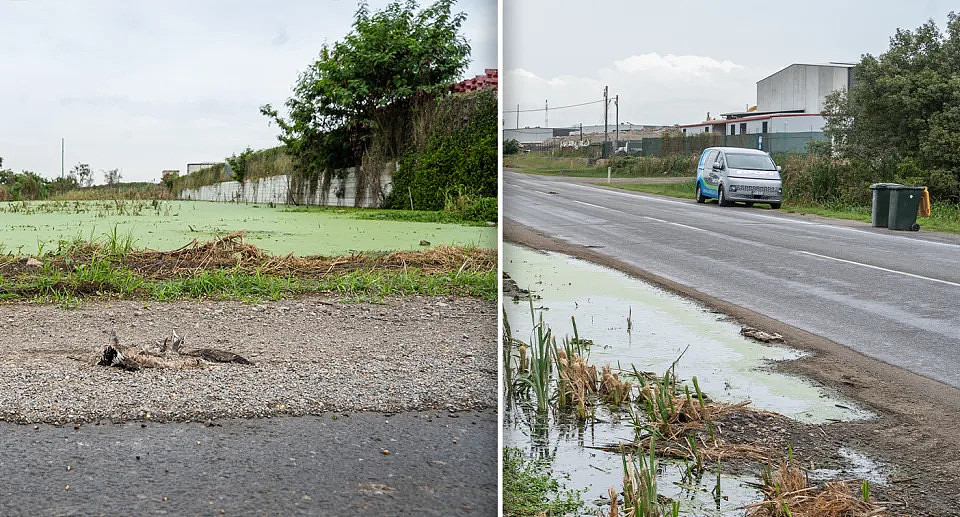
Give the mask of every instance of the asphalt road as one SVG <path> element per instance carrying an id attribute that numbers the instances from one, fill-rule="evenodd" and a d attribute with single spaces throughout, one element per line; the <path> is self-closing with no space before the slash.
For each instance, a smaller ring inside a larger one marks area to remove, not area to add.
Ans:
<path id="1" fill-rule="evenodd" d="M 562 179 L 504 171 L 504 217 L 573 244 L 595 247 L 594 251 L 831 340 L 888 363 L 956 387 L 960 387 L 960 236 L 919 232 L 895 232 L 858 223 L 797 216 L 756 208 L 720 206 L 587 185 Z"/>
<path id="2" fill-rule="evenodd" d="M 138 423 L 55 427 L 0 423 L 0 470 L 5 474 L 0 489 L 0 515 L 302 515 L 495 515 L 497 506 L 497 419 L 494 410 L 478 412 L 431 412 L 388 415 L 376 413 L 328 414 L 323 416 L 222 421 L 221 425 Z"/>

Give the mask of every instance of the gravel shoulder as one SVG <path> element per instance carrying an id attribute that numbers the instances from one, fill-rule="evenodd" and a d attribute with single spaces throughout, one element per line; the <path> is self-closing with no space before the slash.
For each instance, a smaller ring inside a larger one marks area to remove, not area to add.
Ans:
<path id="1" fill-rule="evenodd" d="M 130 301 L 85 303 L 81 309 L 68 310 L 46 305 L 0 304 L 0 419 L 20 423 L 60 423 L 144 421 L 196 421 L 288 415 L 314 415 L 332 411 L 375 411 L 460 410 L 497 407 L 497 314 L 495 302 L 463 297 L 423 297 L 405 296 L 372 303 L 344 303 L 320 297 L 306 297 L 259 304 L 204 301 L 153 303 Z M 146 369 L 134 372 L 93 365 L 94 358 L 109 341 L 110 330 L 115 330 L 123 346 L 147 346 L 176 332 L 185 338 L 185 347 L 207 347 L 229 350 L 250 359 L 255 365 L 216 364 L 194 370 Z"/>

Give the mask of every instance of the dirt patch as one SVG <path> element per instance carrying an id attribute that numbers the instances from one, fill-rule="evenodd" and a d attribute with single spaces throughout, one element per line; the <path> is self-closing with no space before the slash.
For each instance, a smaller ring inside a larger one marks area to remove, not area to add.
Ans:
<path id="1" fill-rule="evenodd" d="M 960 516 L 960 432 L 956 424 L 956 416 L 960 410 L 960 390 L 857 353 L 839 344 L 660 277 L 587 248 L 549 237 L 509 219 L 504 219 L 503 240 L 538 249 L 559 252 L 618 270 L 699 302 L 753 328 L 782 335 L 786 345 L 809 352 L 808 356 L 798 360 L 778 363 L 773 368 L 813 379 L 870 409 L 879 416 L 875 420 L 837 423 L 821 426 L 807 426 L 790 421 L 775 425 L 784 429 L 767 438 L 773 448 L 788 440 L 796 451 L 820 465 L 839 465 L 845 461 L 839 451 L 842 445 L 854 448 L 894 468 L 895 472 L 888 486 L 876 486 L 873 491 L 880 499 L 902 503 L 893 508 L 894 512 L 912 515 Z"/>
<path id="2" fill-rule="evenodd" d="M 468 297 L 408 297 L 385 299 L 383 304 L 344 304 L 316 296 L 255 305 L 231 302 L 190 301 L 146 304 L 132 301 L 86 304 L 79 310 L 23 304 L 0 305 L 0 419 L 23 423 L 73 423 L 103 420 L 202 421 L 220 418 L 318 414 L 329 411 L 373 410 L 390 411 L 435 409 L 454 410 L 497 407 L 496 304 Z M 110 331 L 115 329 L 121 343 L 151 344 L 176 332 L 192 348 L 226 349 L 247 358 L 255 364 L 206 363 L 187 369 L 146 368 L 135 372 L 94 365 L 90 355 L 111 343 Z"/>

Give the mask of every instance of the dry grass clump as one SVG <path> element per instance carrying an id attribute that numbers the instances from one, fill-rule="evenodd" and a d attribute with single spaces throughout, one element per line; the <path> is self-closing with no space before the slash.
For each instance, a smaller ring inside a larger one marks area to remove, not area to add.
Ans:
<path id="1" fill-rule="evenodd" d="M 662 441 L 658 442 L 656 451 L 659 456 L 696 461 L 700 464 L 707 462 L 715 463 L 722 460 L 735 458 L 748 460 L 763 461 L 769 459 L 769 450 L 756 445 L 737 443 L 729 443 L 720 439 L 710 441 L 701 439 L 697 445 L 689 442 L 674 442 Z M 649 446 L 650 438 L 646 437 L 637 443 L 637 447 L 643 448 Z"/>
<path id="2" fill-rule="evenodd" d="M 558 347 L 556 351 L 556 355 L 558 383 L 558 391 L 559 405 L 563 407 L 571 403 L 581 408 L 587 404 L 587 394 L 597 394 L 597 371 L 596 367 L 588 364 L 583 356 L 572 353 L 568 356 L 567 351 Z"/>
<path id="3" fill-rule="evenodd" d="M 619 373 L 612 372 L 610 366 L 604 366 L 602 369 L 601 379 L 598 391 L 600 398 L 607 402 L 617 405 L 631 400 L 632 386 L 630 382 L 621 381 L 619 377 Z"/>
<path id="4" fill-rule="evenodd" d="M 137 273 L 153 280 L 190 275 L 209 269 L 234 269 L 242 272 L 303 277 L 320 277 L 357 271 L 404 271 L 414 268 L 426 274 L 492 271 L 496 269 L 497 254 L 495 249 L 468 248 L 443 246 L 425 250 L 384 253 L 355 253 L 347 256 L 327 257 L 322 256 L 296 257 L 292 255 L 276 256 L 245 241 L 244 232 L 237 232 L 210 241 L 200 242 L 194 239 L 191 243 L 172 251 L 137 250 L 127 246 L 118 252 L 117 246 L 87 242 L 73 246 L 63 256 L 52 260 L 54 267 L 69 267 L 67 262 L 87 261 L 92 258 L 108 256 Z M 18 262 L 13 261 L 4 265 L 15 268 Z"/>
<path id="5" fill-rule="evenodd" d="M 863 490 L 858 495 L 848 482 L 842 481 L 829 482 L 822 486 L 809 486 L 805 473 L 791 462 L 784 461 L 773 473 L 768 470 L 763 474 L 765 501 L 746 506 L 748 517 L 869 517 L 887 515 L 887 507 L 869 499 L 868 490 Z"/>

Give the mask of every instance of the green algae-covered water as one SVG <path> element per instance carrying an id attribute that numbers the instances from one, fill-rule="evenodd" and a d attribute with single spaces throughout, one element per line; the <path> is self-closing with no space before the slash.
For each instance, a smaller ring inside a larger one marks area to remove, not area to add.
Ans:
<path id="1" fill-rule="evenodd" d="M 641 371 L 662 373 L 687 349 L 677 365 L 677 374 L 686 380 L 696 375 L 703 390 L 717 400 L 733 403 L 751 399 L 753 408 L 770 410 L 806 423 L 824 423 L 829 421 L 868 418 L 873 415 L 836 394 L 805 379 L 771 370 L 769 366 L 774 362 L 800 358 L 802 353 L 789 347 L 764 345 L 740 336 L 739 325 L 690 301 L 613 270 L 560 254 L 540 252 L 508 243 L 504 248 L 504 270 L 522 287 L 543 298 L 535 302 L 537 318 L 541 316 L 558 336 L 572 335 L 571 315 L 575 317 L 580 336 L 598 343 L 590 351 L 591 363 L 617 365 L 629 371 L 632 365 Z M 529 303 L 515 303 L 505 298 L 504 305 L 515 336 L 525 341 L 529 339 L 532 326 Z M 627 330 L 627 315 L 632 316 L 632 330 Z"/>
<path id="2" fill-rule="evenodd" d="M 430 242 L 429 246 L 456 245 L 496 248 L 497 228 L 416 222 L 356 219 L 347 212 L 323 211 L 287 211 L 281 206 L 272 208 L 265 204 L 246 204 L 193 201 L 80 201 L 54 202 L 0 202 L 0 242 L 3 252 L 34 254 L 42 247 L 46 251 L 56 247 L 59 240 L 103 238 L 115 230 L 120 236 L 133 235 L 135 247 L 163 250 L 177 249 L 195 239 L 202 241 L 239 231 L 246 232 L 247 241 L 276 255 L 332 255 L 360 251 L 414 250 L 423 248 L 421 241 Z"/>

